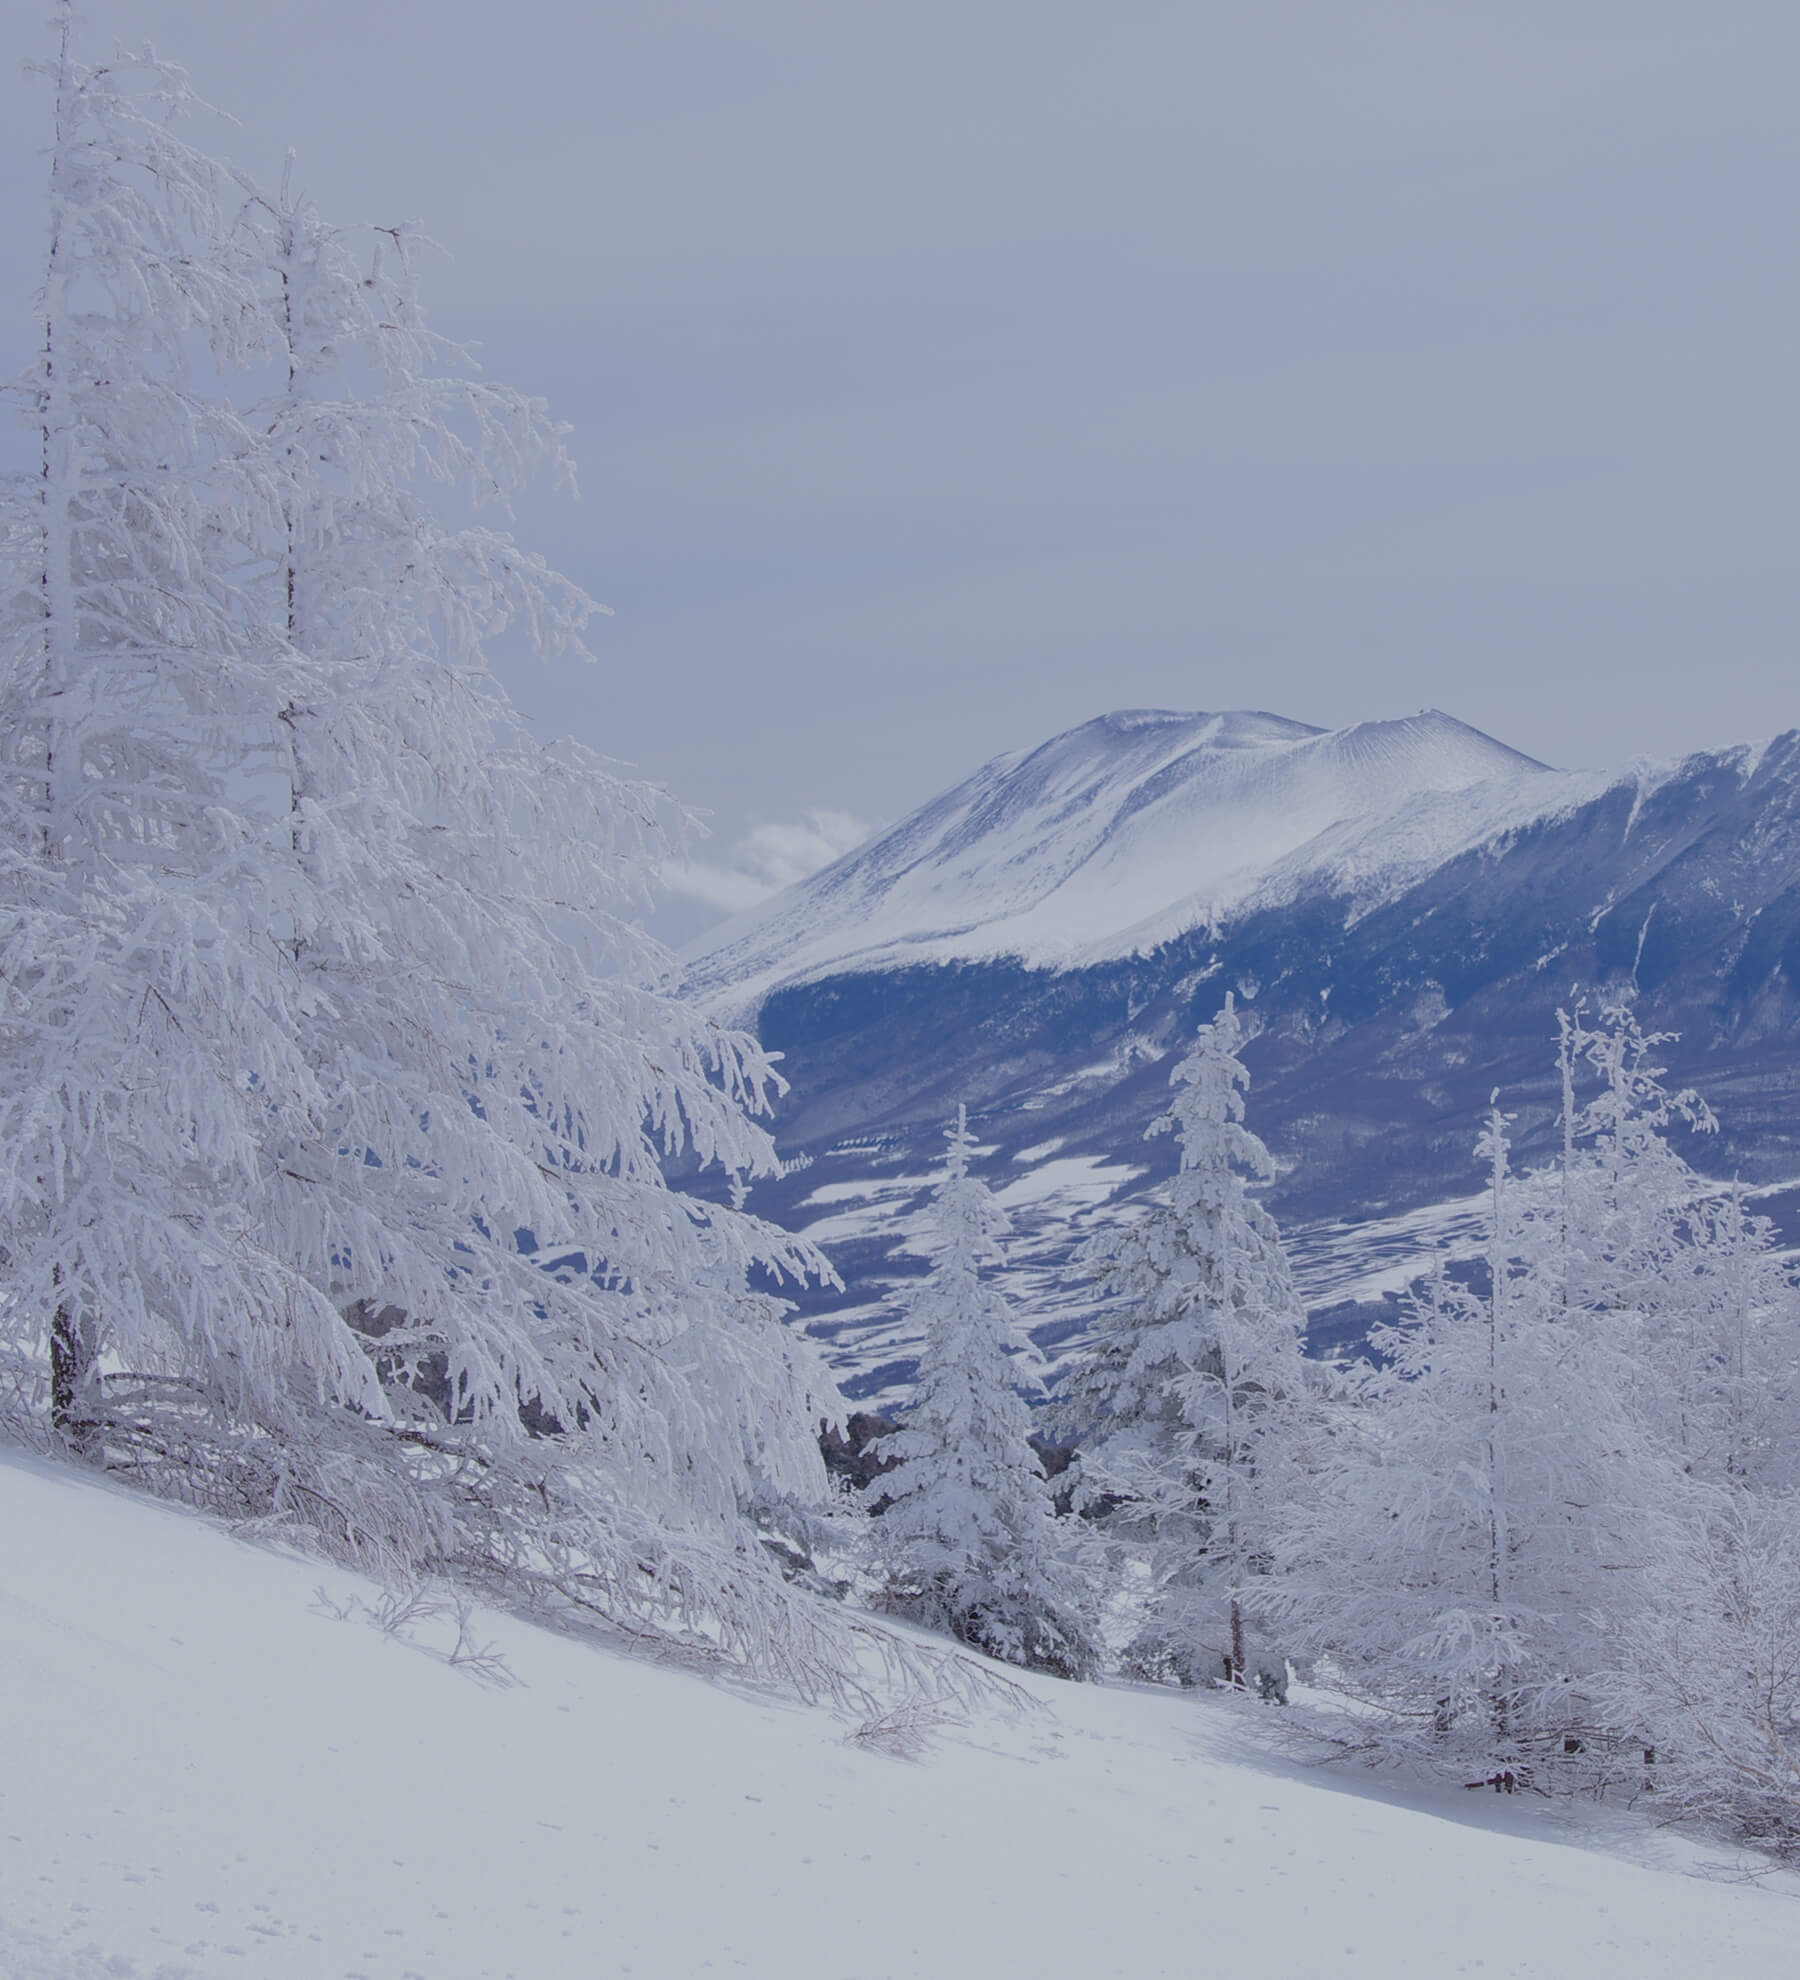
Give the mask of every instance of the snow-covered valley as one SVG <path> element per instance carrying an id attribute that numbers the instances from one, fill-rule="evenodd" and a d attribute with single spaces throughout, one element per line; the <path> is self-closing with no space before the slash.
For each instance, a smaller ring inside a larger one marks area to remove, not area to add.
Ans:
<path id="1" fill-rule="evenodd" d="M 1125 710 L 996 760 L 871 842 L 704 940 L 691 960 L 691 994 L 706 1008 L 754 1021 L 790 1084 L 774 1118 L 785 1173 L 757 1186 L 757 1207 L 828 1247 L 848 1290 L 802 1294 L 802 1310 L 851 1396 L 883 1409 L 903 1402 L 913 1363 L 902 1298 L 919 1259 L 902 1243 L 944 1124 L 964 1102 L 988 1156 L 980 1172 L 1015 1215 L 1008 1286 L 1040 1347 L 1058 1357 L 1081 1345 L 1096 1308 L 1093 1290 L 1069 1265 L 1082 1239 L 1137 1214 L 1168 1171 L 1168 1142 L 1145 1141 L 1179 1050 L 1231 990 L 1249 1013 L 1249 1118 L 1277 1156 L 1265 1201 L 1281 1223 L 1322 1352 L 1353 1344 L 1392 1295 L 1467 1226 L 1477 1122 L 1498 1089 L 1529 1165 L 1554 1154 L 1556 1011 L 1630 996 L 1678 1081 L 1698 1088 L 1720 1124 L 1688 1151 L 1704 1172 L 1754 1185 L 1791 1243 L 1800 1232 L 1795 1213 L 1795 983 L 1800 980 L 1800 737 L 1597 771 L 1555 771 L 1438 711 L 1328 731 L 1270 714 Z"/>
<path id="2" fill-rule="evenodd" d="M 1213 1966 L 1283 1980 L 1489 1976 L 1770 1980 L 1792 1973 L 1800 1881 L 1624 1815 L 1453 1790 L 1369 1792 L 1371 1777 L 1313 1772 L 1266 1746 L 1267 1710 L 1130 1687 L 1075 1686 L 1021 1674 L 1031 1707 L 944 1727 L 917 1761 L 858 1746 L 840 1715 L 591 1648 L 497 1616 L 477 1620 L 517 1682 L 488 1685 L 443 1661 L 452 1629 L 421 1623 L 415 1645 L 329 1611 L 379 1592 L 340 1571 L 266 1552 L 77 1471 L 7 1454 L 0 1465 L 0 1975 L 18 1980 L 590 1980 L 742 1973 L 754 1980 L 965 1980 L 1010 1972 L 1067 1971 L 1155 1980 Z"/>

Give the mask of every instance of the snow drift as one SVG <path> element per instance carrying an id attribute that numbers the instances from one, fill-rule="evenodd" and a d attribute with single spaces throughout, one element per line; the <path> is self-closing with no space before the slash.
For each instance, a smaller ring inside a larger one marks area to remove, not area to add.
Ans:
<path id="1" fill-rule="evenodd" d="M 1196 1963 L 1290 1980 L 1580 1974 L 1587 1980 L 1782 1980 L 1793 1971 L 1793 1879 L 1703 1881 L 1706 1853 L 1632 1819 L 1446 1791 L 1431 1808 L 1349 1794 L 1257 1750 L 1261 1720 L 1181 1694 L 1026 1681 L 1038 1710 L 946 1729 L 916 1765 L 857 1743 L 839 1719 L 558 1639 L 502 1617 L 480 1620 L 518 1682 L 486 1687 L 446 1663 L 433 1624 L 391 1636 L 331 1612 L 379 1594 L 344 1574 L 240 1545 L 198 1519 L 79 1475 L 0 1453 L 0 1975 L 12 1980 L 556 1980 L 685 1980 L 708 1971 L 760 1980 L 971 1980 L 1004 1972 L 1189 1977 Z"/>

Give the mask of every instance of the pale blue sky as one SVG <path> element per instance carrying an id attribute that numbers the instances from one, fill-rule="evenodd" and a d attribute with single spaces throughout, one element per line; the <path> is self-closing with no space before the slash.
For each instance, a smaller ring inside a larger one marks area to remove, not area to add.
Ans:
<path id="1" fill-rule="evenodd" d="M 892 818 L 985 759 L 1115 706 L 1260 706 L 1325 725 L 1437 705 L 1559 764 L 1678 752 L 1800 723 L 1796 551 L 1800 12 L 1787 0 L 1512 0 L 1505 6 L 1270 0 L 1260 6 L 756 0 L 511 8 L 402 0 L 92 0 L 95 39 L 151 37 L 242 123 L 215 144 L 269 174 L 290 142 L 321 205 L 341 217 L 421 216 L 454 256 L 431 279 L 441 326 L 480 339 L 495 375 L 546 394 L 576 428 L 585 497 L 576 509 L 533 506 L 522 529 L 613 606 L 597 671 L 525 676 L 514 691 L 547 729 L 573 729 L 717 811 L 722 859 L 755 822 L 782 827 L 812 810 Z M 11 72 L 0 81 L 0 248 L 10 279 L 0 334 L 16 358 L 36 254 L 32 102 Z M 37 6 L 13 0 L 6 41 L 23 52 Z"/>

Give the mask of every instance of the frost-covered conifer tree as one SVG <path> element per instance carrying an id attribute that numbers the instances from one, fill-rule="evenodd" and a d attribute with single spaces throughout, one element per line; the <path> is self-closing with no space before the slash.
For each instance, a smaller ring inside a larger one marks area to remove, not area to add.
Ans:
<path id="1" fill-rule="evenodd" d="M 1659 1812 L 1720 1821 L 1788 1855 L 1800 1844 L 1800 1494 L 1687 1478 L 1652 1511 L 1648 1523 L 1654 1563 L 1645 1600 L 1611 1643 L 1615 1658 L 1601 1671 L 1597 1688 L 1606 1722 L 1634 1759 L 1640 1747 L 1644 1764 L 1632 1783 L 1654 1791 Z"/>
<path id="2" fill-rule="evenodd" d="M 307 1104 L 271 1121 L 269 1167 L 276 1214 L 311 1246 L 308 1270 L 335 1278 L 338 1303 L 405 1313 L 382 1338 L 385 1363 L 415 1358 L 464 1416 L 510 1418 L 522 1396 L 561 1423 L 589 1413 L 596 1315 L 638 1326 L 659 1303 L 702 1309 L 721 1253 L 732 1267 L 816 1262 L 741 1212 L 676 1205 L 663 1185 L 663 1156 L 688 1152 L 742 1176 L 768 1165 L 768 1139 L 744 1118 L 774 1084 L 754 1042 L 712 1026 L 672 999 L 668 961 L 636 922 L 677 813 L 659 791 L 627 783 L 578 745 L 538 746 L 487 672 L 487 645 L 512 630 L 547 654 L 578 654 L 591 601 L 493 526 L 446 521 L 433 488 L 500 505 L 534 469 L 570 478 L 563 432 L 535 401 L 469 374 L 464 355 L 427 332 L 416 294 L 412 230 L 341 230 L 326 224 L 289 183 L 245 215 L 270 272 L 279 386 L 247 415 L 283 475 L 278 533 L 268 542 L 269 615 L 316 690 L 272 710 L 284 782 L 289 927 L 303 1046 L 318 1083 Z M 545 1279 L 544 1254 L 581 1258 L 588 1271 Z M 584 1317 L 572 1332 L 558 1283 L 576 1286 Z"/>
<path id="3" fill-rule="evenodd" d="M 1708 1135 L 1716 1126 L 1711 1110 L 1691 1091 L 1670 1092 L 1653 1057 L 1664 1036 L 1644 1032 L 1628 1006 L 1609 1005 L 1591 1026 L 1583 1010 L 1558 1015 L 1565 1146 L 1555 1175 L 1552 1242 L 1563 1305 L 1630 1320 L 1637 1333 L 1630 1365 L 1635 1408 L 1643 1424 L 1687 1475 L 1769 1485 L 1798 1482 L 1800 1423 L 1800 1339 L 1795 1336 L 1791 1277 L 1775 1250 L 1771 1225 L 1748 1211 L 1741 1187 L 1720 1191 L 1696 1173 L 1670 1141 L 1677 1128 Z M 1581 1082 L 1598 1078 L 1598 1088 L 1586 1101 L 1577 1096 Z"/>
<path id="4" fill-rule="evenodd" d="M 1800 1661 L 1793 1646 L 1800 1613 L 1800 1551 L 1794 1538 L 1800 1465 L 1800 1292 L 1767 1219 L 1751 1214 L 1740 1186 L 1720 1191 L 1695 1174 L 1667 1140 L 1676 1122 L 1709 1131 L 1713 1117 L 1691 1093 L 1669 1094 L 1651 1057 L 1660 1039 L 1641 1030 L 1628 1008 L 1610 1007 L 1591 1028 L 1579 1011 L 1562 1022 L 1565 1113 L 1572 1123 L 1560 1174 L 1571 1286 L 1636 1329 L 1627 1375 L 1632 1416 L 1658 1458 L 1645 1498 L 1644 1565 L 1627 1600 L 1597 1604 L 1608 1625 L 1597 1689 L 1604 1720 L 1627 1750 L 1653 1760 L 1641 1777 L 1666 1809 L 1725 1819 L 1786 1850 L 1800 1837 Z M 1583 1105 L 1573 1104 L 1574 1074 L 1598 1075 L 1599 1091 Z"/>
<path id="5" fill-rule="evenodd" d="M 1759 1493 L 1800 1490 L 1800 1304 L 1791 1263 L 1780 1253 L 1772 1220 L 1750 1212 L 1743 1187 L 1735 1182 L 1727 1191 L 1707 1191 L 1689 1200 L 1682 1217 L 1684 1248 L 1670 1297 L 1655 1329 L 1646 1362 L 1667 1372 L 1661 1395 L 1661 1431 L 1688 1473 Z"/>
<path id="6" fill-rule="evenodd" d="M 1067 1537 L 1058 1534 L 1046 1479 L 1030 1444 L 1031 1416 L 1017 1389 L 1019 1369 L 1008 1302 L 987 1275 L 1001 1262 L 1006 1215 L 969 1167 L 975 1141 L 960 1107 L 932 1202 L 926 1245 L 933 1265 L 910 1310 L 922 1329 L 918 1393 L 902 1427 L 879 1446 L 895 1463 L 865 1489 L 886 1507 L 876 1526 L 891 1608 L 1004 1660 L 1080 1678 L 1094 1667 L 1088 1596 Z"/>
<path id="7" fill-rule="evenodd" d="M 1743 1565 L 1762 1530 L 1737 1499 L 1785 1482 L 1797 1347 L 1792 1286 L 1738 1193 L 1713 1191 L 1680 1157 L 1667 1137 L 1677 1121 L 1705 1129 L 1711 1117 L 1693 1095 L 1665 1090 L 1647 1037 L 1626 1007 L 1610 1006 L 1590 1028 L 1580 1010 L 1560 1020 L 1563 1150 L 1548 1170 L 1523 1179 L 1512 1172 L 1503 1117 L 1495 1109 L 1479 1147 L 1490 1180 L 1487 1254 L 1474 1284 L 1435 1272 L 1404 1321 L 1373 1336 L 1388 1365 L 1367 1372 L 1320 1476 L 1288 1504 L 1263 1601 L 1375 1714 L 1357 1721 L 1357 1741 L 1508 1779 L 1604 1779 L 1620 1739 L 1668 1755 L 1643 1646 L 1669 1644 L 1683 1617 L 1733 1612 L 1720 1585 L 1704 1590 L 1691 1570 L 1709 1550 L 1697 1533 L 1737 1535 L 1716 1557 Z"/>
<path id="8" fill-rule="evenodd" d="M 1264 1513 L 1259 1483 L 1307 1414 L 1308 1379 L 1301 1348 L 1304 1320 L 1273 1220 L 1246 1185 L 1273 1173 L 1268 1149 L 1244 1124 L 1243 1026 L 1230 996 L 1170 1075 L 1176 1098 L 1148 1132 L 1176 1134 L 1180 1164 L 1160 1203 L 1136 1224 L 1102 1238 L 1088 1256 L 1112 1302 L 1099 1324 L 1097 1346 L 1069 1383 L 1063 1415 L 1086 1439 L 1078 1461 L 1077 1501 L 1105 1509 L 1112 1530 L 1146 1536 L 1152 1547 L 1153 1606 L 1133 1660 L 1193 1679 L 1204 1673 L 1242 1684 L 1248 1665 L 1244 1610 L 1237 1591 L 1262 1566 Z"/>
<path id="9" fill-rule="evenodd" d="M 1642 1495 L 1656 1468 L 1626 1403 L 1627 1341 L 1585 1309 L 1564 1311 L 1553 1197 L 1513 1176 L 1505 1121 L 1496 1107 L 1478 1146 L 1490 1175 L 1485 1287 L 1470 1289 L 1437 1270 L 1399 1323 L 1375 1329 L 1371 1341 L 1386 1365 L 1364 1371 L 1360 1408 L 1348 1410 L 1312 1488 L 1284 1507 L 1271 1578 L 1257 1593 L 1301 1648 L 1328 1655 L 1338 1683 L 1373 1709 L 1356 1736 L 1388 1753 L 1426 1753 L 1453 1767 L 1516 1781 L 1549 1749 L 1593 1731 L 1592 1677 L 1602 1660 L 1597 1606 L 1630 1586 L 1643 1561 Z"/>
<path id="10" fill-rule="evenodd" d="M 0 695 L 0 1315 L 22 1397 L 47 1368 L 50 1421 L 87 1454 L 408 1573 L 451 1571 L 576 1612 L 643 1620 L 831 1682 L 831 1632 L 784 1602 L 745 1506 L 825 1493 L 813 1426 L 823 1387 L 748 1276 L 825 1270 L 815 1253 L 742 1212 L 672 1193 L 662 1165 L 673 1154 L 747 1177 L 773 1162 L 769 1136 L 751 1120 L 776 1087 L 766 1057 L 675 999 L 672 966 L 634 919 L 680 814 L 575 745 L 538 746 L 487 671 L 486 645 L 502 633 L 577 653 L 589 601 L 495 527 L 447 521 L 439 494 L 499 500 L 533 469 L 566 472 L 562 433 L 535 402 L 466 376 L 420 321 L 406 230 L 357 239 L 324 225 L 291 189 L 262 197 L 173 135 L 187 98 L 179 73 L 148 58 L 88 69 L 70 52 L 66 7 L 57 65 L 43 354 L 20 388 L 43 462 L 5 490 Z"/>
<path id="11" fill-rule="evenodd" d="M 54 65 L 49 213 L 38 362 L 15 388 L 40 459 L 4 489 L 5 594 L 0 616 L 0 1221 L 6 1329 L 47 1344 L 52 1420 L 69 1441 L 88 1448 L 96 1436 L 98 1359 L 174 1343 L 237 1392 L 280 1365 L 370 1406 L 375 1381 L 328 1301 L 293 1275 L 253 1207 L 265 1099 L 296 1071 L 286 994 L 259 892 L 266 850 L 244 757 L 262 710 L 290 693 L 293 668 L 257 622 L 250 538 L 275 501 L 275 475 L 215 380 L 255 342 L 256 272 L 228 250 L 229 176 L 173 133 L 187 96 L 179 73 L 144 56 L 89 69 L 74 60 L 66 6 Z"/>

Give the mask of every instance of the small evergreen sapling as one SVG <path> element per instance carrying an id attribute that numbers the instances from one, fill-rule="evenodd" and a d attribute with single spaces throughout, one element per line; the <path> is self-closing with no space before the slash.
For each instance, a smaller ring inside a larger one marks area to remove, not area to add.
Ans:
<path id="1" fill-rule="evenodd" d="M 1030 1441 L 1031 1415 L 1016 1386 L 1020 1369 L 1009 1303 L 987 1275 L 1000 1265 L 1007 1216 L 969 1167 L 975 1143 L 960 1107 L 933 1196 L 925 1245 L 933 1265 L 910 1310 L 922 1329 L 918 1393 L 903 1427 L 879 1447 L 895 1463 L 866 1488 L 868 1498 L 886 1507 L 876 1525 L 892 1609 L 1008 1662 L 1081 1678 L 1095 1667 L 1087 1591 L 1052 1512 L 1049 1487 Z"/>

